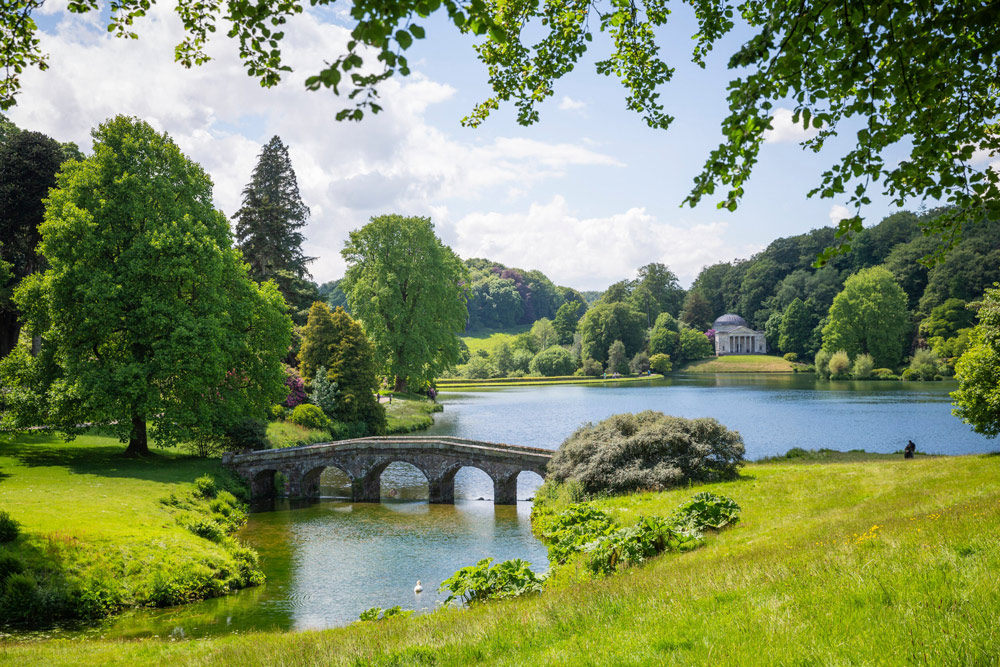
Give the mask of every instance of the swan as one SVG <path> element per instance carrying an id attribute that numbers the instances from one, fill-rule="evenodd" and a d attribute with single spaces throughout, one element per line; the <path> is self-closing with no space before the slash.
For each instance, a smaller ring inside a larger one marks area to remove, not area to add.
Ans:
<path id="1" fill-rule="evenodd" d="M 414 588 L 414 592 L 415 594 L 419 594 L 422 592 L 423 588 L 420 581 L 418 580 Z"/>

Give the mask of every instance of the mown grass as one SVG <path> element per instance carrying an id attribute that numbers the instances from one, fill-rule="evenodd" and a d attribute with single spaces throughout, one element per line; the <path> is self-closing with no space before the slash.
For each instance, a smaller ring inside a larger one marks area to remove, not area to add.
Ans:
<path id="1" fill-rule="evenodd" d="M 428 399 L 415 397 L 405 398 L 398 394 L 393 394 L 393 399 L 391 403 L 382 403 L 386 410 L 387 424 L 387 434 L 394 434 L 407 433 L 427 428 L 433 424 L 433 413 L 443 411 L 443 406 Z"/>
<path id="2" fill-rule="evenodd" d="M 22 524 L 21 537 L 0 547 L 0 555 L 20 559 L 40 586 L 34 600 L 13 600 L 7 586 L 0 601 L 6 616 L 14 612 L 9 606 L 23 605 L 47 617 L 30 619 L 31 624 L 42 625 L 58 617 L 98 617 L 132 606 L 168 604 L 220 594 L 232 589 L 240 567 L 231 552 L 236 548 L 196 536 L 184 524 L 211 519 L 206 501 L 182 500 L 191 497 L 195 479 L 207 473 L 225 484 L 232 478 L 216 461 L 189 455 L 177 450 L 156 450 L 153 456 L 140 459 L 122 457 L 125 446 L 112 438 L 89 434 L 67 444 L 54 433 L 0 434 L 0 507 Z M 173 506 L 162 502 L 173 497 Z"/>
<path id="3" fill-rule="evenodd" d="M 663 378 L 663 376 L 655 374 L 648 376 L 622 376 L 618 378 L 597 378 L 577 376 L 539 377 L 505 378 L 500 378 L 476 380 L 454 378 L 437 380 L 438 388 L 442 391 L 446 391 L 458 389 L 507 387 L 516 386 L 538 386 L 572 384 L 598 384 L 632 382 Z"/>
<path id="4" fill-rule="evenodd" d="M 818 465 L 775 463 L 748 465 L 739 481 L 600 500 L 599 504 L 625 523 L 643 514 L 666 514 L 698 489 L 732 496 L 743 508 L 740 524 L 708 537 L 704 547 L 687 553 L 664 556 L 613 577 L 585 582 L 570 573 L 541 595 L 407 619 L 361 624 L 323 632 L 259 633 L 193 642 L 83 640 L 4 644 L 0 656 L 18 664 L 409 665 L 753 665 L 874 664 L 989 665 L 1000 655 L 1000 627 L 994 620 L 1000 601 L 996 575 L 1000 568 L 1000 455 L 851 461 Z"/>
<path id="5" fill-rule="evenodd" d="M 674 370 L 678 372 L 685 373 L 706 373 L 775 372 L 794 372 L 796 368 L 801 369 L 806 368 L 804 364 L 786 361 L 782 357 L 766 355 L 727 355 L 690 362 Z"/>
<path id="6" fill-rule="evenodd" d="M 496 347 L 505 341 L 509 344 L 512 343 L 516 335 L 530 330 L 530 325 L 522 325 L 501 331 L 493 331 L 471 332 L 461 338 L 469 348 L 470 352 L 474 354 L 481 349 L 491 354 Z"/>

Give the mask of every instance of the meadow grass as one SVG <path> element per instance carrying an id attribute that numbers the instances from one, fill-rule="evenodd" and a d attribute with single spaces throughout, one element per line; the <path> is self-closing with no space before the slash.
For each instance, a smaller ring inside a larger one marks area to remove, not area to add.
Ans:
<path id="1" fill-rule="evenodd" d="M 787 361 L 781 357 L 766 355 L 728 355 L 689 362 L 675 369 L 675 372 L 686 373 L 706 373 L 773 372 L 794 372 L 796 368 L 801 369 L 806 368 L 804 364 Z"/>
<path id="2" fill-rule="evenodd" d="M 216 588 L 238 568 L 226 546 L 195 535 L 182 523 L 211 518 L 206 509 L 189 500 L 195 479 L 207 473 L 227 485 L 232 477 L 214 460 L 193 456 L 175 449 L 154 449 L 152 457 L 123 458 L 125 445 L 112 438 L 88 434 L 66 443 L 51 431 L 28 434 L 0 434 L 0 507 L 22 524 L 22 534 L 16 541 L 0 545 L 0 556 L 14 556 L 29 568 L 45 595 L 58 593 L 59 602 L 35 602 L 38 609 L 61 616 L 100 616 L 129 607 L 196 599 L 224 592 Z M 33 624 L 44 624 L 46 619 L 34 619 Z M 172 497 L 174 505 L 162 502 Z"/>
<path id="3" fill-rule="evenodd" d="M 0 647 L 0 657 L 17 664 L 328 665 L 872 665 L 889 664 L 996 665 L 1000 654 L 1000 626 L 995 622 L 1000 596 L 995 574 L 1000 570 L 1000 455 L 872 459 L 858 455 L 859 460 L 813 465 L 774 462 L 747 465 L 740 480 L 601 500 L 597 503 L 625 524 L 644 514 L 666 514 L 697 491 L 706 490 L 731 496 L 744 508 L 739 524 L 708 536 L 703 547 L 686 553 L 665 555 L 615 576 L 593 580 L 566 567 L 550 588 L 540 595 L 404 619 L 362 624 L 321 632 L 259 633 L 190 642 L 92 640 L 6 643 Z"/>
<path id="4" fill-rule="evenodd" d="M 433 413 L 444 410 L 442 405 L 425 398 L 404 398 L 398 394 L 393 394 L 393 399 L 391 403 L 382 403 L 386 410 L 387 425 L 386 434 L 396 434 L 412 432 L 430 427 L 433 423 Z"/>
<path id="5" fill-rule="evenodd" d="M 319 429 L 313 429 L 299 425 L 289 421 L 277 421 L 268 423 L 266 434 L 272 448 L 281 448 L 327 442 L 331 440 L 330 434 L 327 430 Z"/>

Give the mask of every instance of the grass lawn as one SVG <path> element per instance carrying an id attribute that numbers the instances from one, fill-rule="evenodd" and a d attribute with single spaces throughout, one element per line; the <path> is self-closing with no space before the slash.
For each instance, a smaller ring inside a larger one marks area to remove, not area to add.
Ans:
<path id="1" fill-rule="evenodd" d="M 44 596 L 52 592 L 68 593 L 70 602 L 35 605 L 34 609 L 86 608 L 96 615 L 128 606 L 154 604 L 200 597 L 217 581 L 222 581 L 234 567 L 233 559 L 223 546 L 198 536 L 180 524 L 189 516 L 192 520 L 208 514 L 191 514 L 192 507 L 167 506 L 159 501 L 172 495 L 190 494 L 195 479 L 207 473 L 222 479 L 230 477 L 216 461 L 189 455 L 175 450 L 156 450 L 154 455 L 144 459 L 122 458 L 125 445 L 112 438 L 87 434 L 67 444 L 50 432 L 25 435 L 0 434 L 0 507 L 22 524 L 22 534 L 16 541 L 0 545 L 0 555 L 18 558 L 33 574 Z M 7 595 L 2 604 L 11 604 Z"/>
<path id="2" fill-rule="evenodd" d="M 751 372 L 755 373 L 764 372 L 794 372 L 794 368 L 805 369 L 805 364 L 789 362 L 778 356 L 762 355 L 726 355 L 692 362 L 675 369 L 675 372 L 686 373 L 734 373 Z"/>
<path id="3" fill-rule="evenodd" d="M 186 642 L 85 640 L 2 644 L 0 654 L 12 664 L 331 665 L 863 665 L 888 664 L 995 665 L 1000 651 L 1000 626 L 995 622 L 1000 603 L 1000 539 L 1000 456 L 920 457 L 914 460 L 860 455 L 834 463 L 773 462 L 748 465 L 739 481 L 601 500 L 601 505 L 625 522 L 644 514 L 665 514 L 700 489 L 733 496 L 743 508 L 741 523 L 709 537 L 703 547 L 680 555 L 666 555 L 615 576 L 599 580 L 573 577 L 571 570 L 544 594 L 462 610 L 452 609 L 414 618 L 362 624 L 322 632 L 262 633 Z"/>
<path id="4" fill-rule="evenodd" d="M 397 394 L 393 394 L 393 399 L 391 403 L 382 403 L 386 410 L 387 424 L 387 434 L 407 433 L 427 428 L 433 424 L 433 413 L 443 411 L 443 406 L 424 398 L 404 398 Z"/>
<path id="5" fill-rule="evenodd" d="M 601 384 L 643 381 L 655 379 L 663 379 L 661 375 L 656 374 L 649 376 L 624 376 L 617 378 L 600 378 L 573 376 L 542 377 L 500 378 L 475 380 L 458 378 L 443 379 L 436 381 L 440 391 L 447 391 L 474 388 L 493 388 L 519 386 L 536 386 L 570 384 Z"/>
<path id="6" fill-rule="evenodd" d="M 492 354 L 493 349 L 503 342 L 512 343 L 516 335 L 530 330 L 531 325 L 523 325 L 501 331 L 470 332 L 468 335 L 460 337 L 467 345 L 471 353 L 474 354 L 480 350 L 484 350 L 488 353 Z"/>

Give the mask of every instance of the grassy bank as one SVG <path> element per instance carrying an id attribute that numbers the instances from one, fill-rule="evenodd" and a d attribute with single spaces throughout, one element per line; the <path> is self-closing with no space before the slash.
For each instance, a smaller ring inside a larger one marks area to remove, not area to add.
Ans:
<path id="1" fill-rule="evenodd" d="M 472 355 L 481 350 L 483 350 L 492 355 L 493 350 L 503 342 L 512 343 L 516 335 L 530 330 L 530 325 L 523 325 L 502 331 L 493 331 L 473 332 L 461 337 L 468 347 Z"/>
<path id="2" fill-rule="evenodd" d="M 443 411 L 443 406 L 426 398 L 413 395 L 395 393 L 390 403 L 383 403 L 386 410 L 387 426 L 386 434 L 394 434 L 407 433 L 424 429 L 430 427 L 433 423 L 433 413 Z"/>
<path id="3" fill-rule="evenodd" d="M 442 379 L 437 381 L 438 390 L 447 391 L 459 389 L 508 387 L 515 386 L 537 386 L 571 384 L 599 384 L 632 382 L 656 379 L 663 379 L 661 375 L 654 374 L 650 376 L 624 376 L 617 378 L 598 378 L 575 376 L 538 377 L 478 379 L 464 379 L 458 378 Z"/>
<path id="4" fill-rule="evenodd" d="M 709 537 L 703 549 L 660 558 L 611 578 L 585 582 L 572 578 L 540 595 L 463 610 L 446 610 L 419 617 L 358 625 L 323 632 L 261 633 L 192 642 L 87 640 L 5 644 L 0 650 L 7 661 L 29 664 L 410 665 L 619 665 L 994 664 L 1000 651 L 1000 632 L 994 620 L 1000 594 L 994 578 L 1000 567 L 1000 456 L 922 457 L 914 460 L 862 455 L 835 463 L 774 462 L 748 465 L 739 481 L 603 500 L 599 504 L 625 523 L 643 514 L 666 514 L 698 489 L 732 496 L 743 508 L 741 523 Z"/>
<path id="5" fill-rule="evenodd" d="M 195 491 L 194 480 L 206 474 L 216 479 L 218 485 L 231 485 L 231 478 L 216 462 L 168 449 L 145 459 L 123 458 L 124 445 L 111 438 L 90 435 L 66 444 L 51 432 L 26 435 L 0 434 L 0 507 L 22 524 L 22 533 L 15 541 L 0 545 L 0 560 L 7 559 L 0 575 L 0 612 L 5 622 L 62 618 L 98 618 L 133 606 L 164 606 L 223 594 L 250 583 L 257 556 L 225 536 L 229 518 L 242 522 L 232 504 Z M 24 570 L 15 584 L 8 567 L 12 558 Z"/>
<path id="6" fill-rule="evenodd" d="M 793 372 L 797 369 L 804 369 L 807 365 L 786 361 L 781 357 L 766 355 L 727 355 L 690 362 L 678 368 L 675 368 L 675 372 L 686 373 L 756 373 Z"/>

